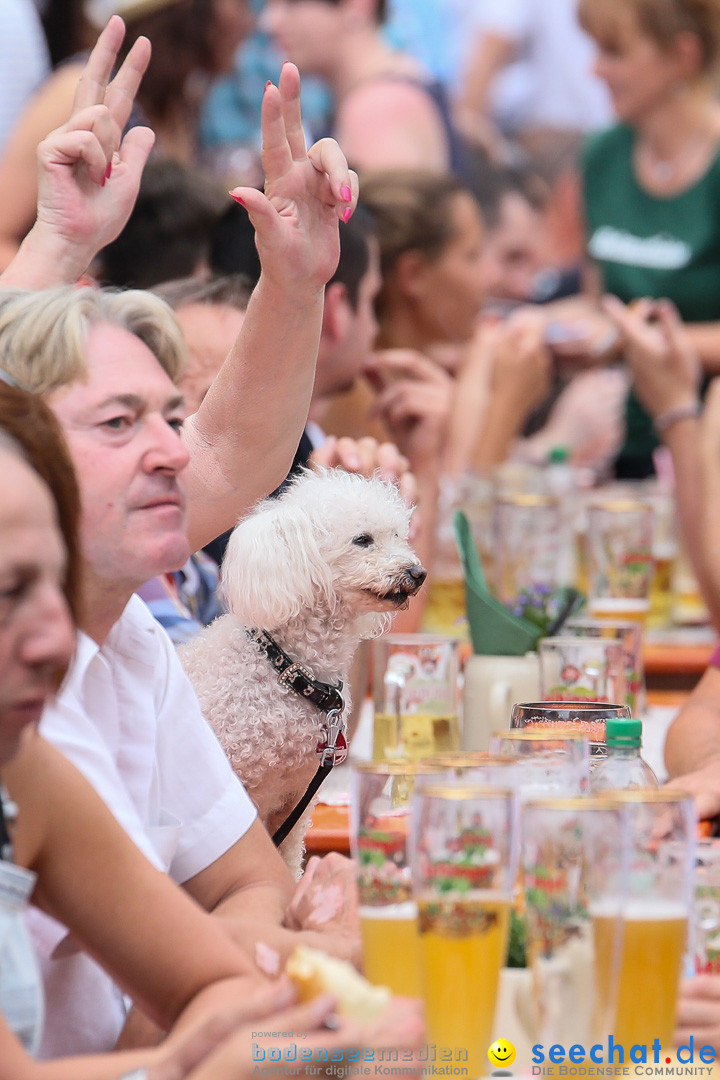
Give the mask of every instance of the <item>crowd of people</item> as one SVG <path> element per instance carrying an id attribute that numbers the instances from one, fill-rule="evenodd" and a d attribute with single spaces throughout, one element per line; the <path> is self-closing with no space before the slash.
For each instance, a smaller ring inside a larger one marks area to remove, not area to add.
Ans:
<path id="1" fill-rule="evenodd" d="M 0 14 L 0 877 L 0 1070 L 0 1080 L 81 1079 L 214 1080 L 252 1075 L 251 1029 L 306 1030 L 308 1046 L 418 1049 L 424 1037 L 418 1002 L 394 999 L 380 1020 L 363 1026 L 338 1017 L 332 996 L 301 1007 L 279 969 L 299 941 L 361 966 L 353 864 L 330 855 L 295 882 L 206 721 L 174 650 L 223 610 L 217 574 L 230 531 L 255 505 L 304 467 L 335 467 L 392 481 L 413 505 L 413 547 L 432 578 L 445 483 L 514 461 L 543 463 L 558 446 L 598 481 L 651 476 L 659 442 L 671 454 L 682 538 L 715 624 L 720 627 L 720 359 L 720 10 L 716 0 L 482 0 L 476 7 L 438 0 L 449 26 L 442 42 L 434 18 L 403 18 L 402 0 L 91 0 L 70 4 L 4 0 Z M 667 735 L 666 760 L 672 783 L 693 791 L 701 817 L 720 817 L 720 650 Z M 720 1046 L 720 979 L 707 975 L 682 987 L 677 1030 Z M 236 96 L 211 92 L 239 74 L 248 38 L 256 64 Z M 321 107 L 301 114 L 301 75 L 322 79 Z M 419 630 L 423 617 L 423 593 L 396 619 L 395 629 Z M 243 145 L 210 146 L 204 132 L 249 131 Z M 332 889 L 344 899 L 329 912 L 317 900 Z"/>

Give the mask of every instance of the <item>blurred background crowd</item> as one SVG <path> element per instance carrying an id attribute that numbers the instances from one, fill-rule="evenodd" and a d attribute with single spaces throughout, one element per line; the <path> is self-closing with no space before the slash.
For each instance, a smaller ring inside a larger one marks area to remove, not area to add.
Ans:
<path id="1" fill-rule="evenodd" d="M 35 218 L 37 143 L 67 118 L 88 47 L 111 12 L 121 13 L 129 26 L 124 51 L 143 33 L 154 50 L 129 123 L 150 123 L 157 139 L 134 212 L 120 237 L 101 252 L 91 272 L 102 285 L 164 289 L 171 280 L 242 276 L 243 284 L 198 291 L 170 284 L 193 357 L 188 377 L 201 395 L 232 341 L 260 267 L 246 209 L 227 201 L 226 189 L 240 183 L 261 186 L 260 107 L 263 87 L 290 58 L 303 78 L 303 115 L 308 141 L 332 133 L 361 177 L 361 211 L 343 231 L 344 254 L 335 284 L 328 288 L 318 376 L 302 463 L 313 449 L 324 463 L 335 463 L 337 438 L 394 443 L 415 475 L 419 502 L 420 553 L 450 593 L 460 574 L 447 526 L 453 506 L 470 504 L 481 548 L 490 474 L 514 491 L 547 489 L 549 462 L 564 462 L 579 493 L 616 479 L 667 496 L 673 489 L 673 463 L 691 477 L 681 511 L 685 545 L 700 582 L 706 582 L 693 451 L 699 401 L 720 362 L 720 232 L 717 191 L 720 110 L 716 97 L 720 15 L 716 0 L 502 0 L 265 0 L 7 0 L 2 9 L 0 149 L 0 265 L 6 265 Z M 450 628 L 436 587 L 430 628 Z M 604 304 L 606 292 L 628 305 L 648 297 L 642 310 Z M 416 604 L 407 626 L 416 630 L 424 615 Z M 662 297 L 673 305 L 660 320 L 655 302 Z M 667 369 L 656 387 L 659 353 Z M 576 513 L 572 528 L 582 535 L 582 512 Z"/>

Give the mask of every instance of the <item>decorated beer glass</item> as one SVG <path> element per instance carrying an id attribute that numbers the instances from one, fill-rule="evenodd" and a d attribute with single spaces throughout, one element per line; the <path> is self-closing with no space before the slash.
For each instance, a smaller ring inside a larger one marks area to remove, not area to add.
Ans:
<path id="1" fill-rule="evenodd" d="M 429 754 L 458 749 L 460 744 L 459 717 L 459 644 L 457 639 L 427 634 L 386 634 L 372 642 L 374 718 L 373 727 L 373 759 L 411 758 L 416 760 Z"/>
<path id="2" fill-rule="evenodd" d="M 408 840 L 411 798 L 421 773 L 431 780 L 441 775 L 436 769 L 411 762 L 357 763 L 353 770 L 351 801 L 351 847 L 357 866 L 364 973 L 371 982 L 389 987 L 394 993 L 419 997 L 420 987 L 416 903 L 412 896 L 410 867 L 408 857 Z"/>
<path id="3" fill-rule="evenodd" d="M 626 821 L 620 804 L 601 797 L 531 799 L 523 805 L 521 855 L 523 871 L 528 960 L 532 973 L 532 1037 L 545 1045 L 604 1042 L 615 1029 L 618 981 L 622 942 L 622 912 L 626 888 L 629 856 Z M 602 960 L 595 925 L 602 918 Z"/>
<path id="4" fill-rule="evenodd" d="M 686 793 L 664 789 L 632 789 L 608 794 L 621 803 L 628 822 L 630 853 L 627 899 L 623 911 L 623 944 L 619 978 L 618 1015 L 614 1033 L 615 1042 L 627 1047 L 637 1044 L 651 1045 L 656 1038 L 663 1048 L 672 1048 L 677 997 L 685 952 L 688 946 L 688 930 L 693 900 L 693 876 L 695 860 L 695 815 L 692 797 Z M 610 956 L 609 941 L 614 932 L 614 921 L 597 918 L 598 956 Z"/>
<path id="5" fill-rule="evenodd" d="M 418 906 L 422 990 L 428 1042 L 461 1057 L 457 1067 L 466 1068 L 469 1078 L 487 1074 L 487 1051 L 492 1030 L 500 971 L 505 959 L 510 909 L 517 870 L 517 833 L 514 795 L 509 789 L 455 785 L 428 785 L 415 795 L 412 814 L 411 857 L 414 891 Z"/>

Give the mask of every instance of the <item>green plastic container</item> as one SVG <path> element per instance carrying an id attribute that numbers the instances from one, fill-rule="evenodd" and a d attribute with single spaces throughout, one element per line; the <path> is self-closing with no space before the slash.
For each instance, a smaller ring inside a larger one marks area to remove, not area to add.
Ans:
<path id="1" fill-rule="evenodd" d="M 467 616 L 473 647 L 475 654 L 519 656 L 534 650 L 543 633 L 541 629 L 521 617 L 515 615 L 489 592 L 468 519 L 463 511 L 457 510 L 454 516 L 454 528 L 456 541 L 463 567 L 465 582 Z"/>

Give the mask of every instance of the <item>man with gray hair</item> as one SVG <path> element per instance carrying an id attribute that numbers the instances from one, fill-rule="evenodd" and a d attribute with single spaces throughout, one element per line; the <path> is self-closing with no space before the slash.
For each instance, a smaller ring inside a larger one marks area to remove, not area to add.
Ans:
<path id="1" fill-rule="evenodd" d="M 265 193 L 243 187 L 232 193 L 246 204 L 256 230 L 264 272 L 248 306 L 243 331 L 196 414 L 185 422 L 182 397 L 174 384 L 182 364 L 183 345 L 174 320 L 161 301 L 145 294 L 66 289 L 39 294 L 14 291 L 0 297 L 0 366 L 22 386 L 43 394 L 62 422 L 79 477 L 83 501 L 84 607 L 77 658 L 66 684 L 43 721 L 43 730 L 85 773 L 144 852 L 207 909 L 221 916 L 230 933 L 245 946 L 264 941 L 286 952 L 295 938 L 280 925 L 294 884 L 210 732 L 168 640 L 132 592 L 151 576 L 181 567 L 190 553 L 233 523 L 285 476 L 307 415 L 322 314 L 323 287 L 338 258 L 337 219 L 352 213 L 357 183 L 336 143 L 326 139 L 306 153 L 301 129 L 297 70 L 286 64 L 278 86 L 267 87 L 263 104 Z M 42 1056 L 111 1049 L 124 1020 L 124 1006 L 119 993 L 88 957 L 78 953 L 62 927 L 45 919 L 33 929 L 44 960 L 49 1016 Z M 116 151 L 108 163 L 107 129 L 95 127 L 101 104 L 87 107 L 87 127 L 68 128 L 65 145 L 83 143 L 66 183 L 66 199 L 50 207 L 52 240 L 64 251 L 59 227 L 73 198 L 87 210 L 90 197 L 103 200 L 112 182 L 127 195 L 129 164 Z M 35 241 L 31 238 L 3 283 L 47 284 L 53 272 L 46 256 L 41 266 L 30 257 Z M 113 18 L 104 34 L 104 54 L 117 48 L 123 25 Z M 133 169 L 150 146 L 135 135 Z M 62 152 L 53 159 L 52 168 L 69 169 Z M 348 934 L 344 950 L 352 952 L 356 939 Z M 105 158 L 106 186 L 97 153 Z"/>

